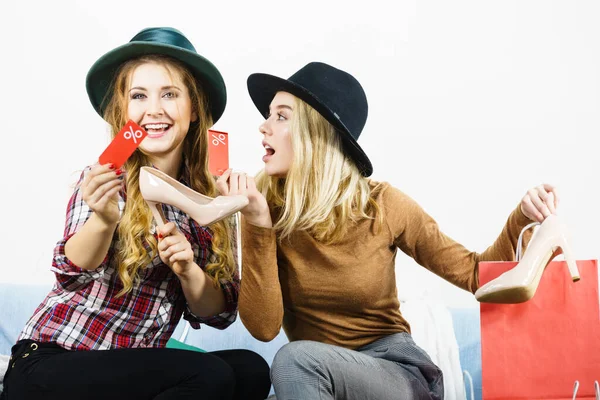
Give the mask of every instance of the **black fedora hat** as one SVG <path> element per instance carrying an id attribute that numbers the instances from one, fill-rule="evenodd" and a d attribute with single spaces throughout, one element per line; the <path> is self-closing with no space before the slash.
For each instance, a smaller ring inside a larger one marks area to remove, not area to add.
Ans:
<path id="1" fill-rule="evenodd" d="M 211 114 L 214 123 L 220 118 L 225 108 L 227 98 L 225 83 L 219 71 L 209 60 L 198 54 L 190 41 L 179 30 L 169 27 L 145 28 L 134 36 L 129 42 L 110 51 L 98 59 L 89 70 L 86 79 L 86 87 L 89 98 L 97 113 L 102 116 L 109 99 L 105 98 L 116 73 L 121 64 L 127 60 L 146 55 L 165 55 L 178 60 L 188 67 L 193 74 L 200 82 L 207 95 Z"/>
<path id="2" fill-rule="evenodd" d="M 371 175 L 373 171 L 372 165 L 369 159 L 357 142 L 367 119 L 368 111 L 368 105 L 365 93 L 359 82 L 351 75 L 346 72 L 320 62 L 311 62 L 295 73 L 287 80 L 272 75 L 257 73 L 250 75 L 247 81 L 249 93 L 254 103 L 264 117 L 268 114 L 270 104 L 277 92 L 282 91 L 287 92 L 301 99 L 312 107 L 334 126 L 341 136 L 344 148 L 349 157 L 354 161 L 362 174 L 367 177 Z"/>

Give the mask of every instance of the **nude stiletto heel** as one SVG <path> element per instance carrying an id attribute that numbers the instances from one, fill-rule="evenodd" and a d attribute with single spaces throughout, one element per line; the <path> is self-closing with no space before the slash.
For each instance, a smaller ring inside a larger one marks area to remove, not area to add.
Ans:
<path id="1" fill-rule="evenodd" d="M 158 225 L 162 226 L 165 222 L 158 204 L 162 203 L 174 206 L 185 212 L 200 225 L 206 226 L 219 221 L 243 209 L 248 203 L 247 197 L 242 195 L 210 197 L 200 194 L 160 171 L 149 167 L 142 167 L 140 171 L 139 184 L 142 196 L 147 203 Z"/>
<path id="2" fill-rule="evenodd" d="M 160 203 L 155 202 L 147 200 L 145 200 L 149 207 L 158 226 L 163 226 L 166 222 L 164 217 L 160 208 Z"/>
<path id="3" fill-rule="evenodd" d="M 576 262 L 567 239 L 566 230 L 561 220 L 556 215 L 549 215 L 542 224 L 534 223 L 527 226 L 521 233 L 517 246 L 517 259 L 518 263 L 515 267 L 479 288 L 474 295 L 479 302 L 496 303 L 519 303 L 527 301 L 534 296 L 544 271 L 548 264 L 557 253 L 558 249 L 562 250 L 571 276 L 573 281 L 578 281 L 580 278 Z M 521 260 L 520 258 L 521 241 L 524 231 L 534 225 L 540 225 L 538 230 L 534 234 Z"/>

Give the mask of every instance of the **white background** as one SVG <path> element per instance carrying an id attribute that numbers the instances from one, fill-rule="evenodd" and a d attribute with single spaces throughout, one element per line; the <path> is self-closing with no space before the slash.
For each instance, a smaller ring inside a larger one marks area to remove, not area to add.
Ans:
<path id="1" fill-rule="evenodd" d="M 600 1 L 495 1 L 467 0 L 335 2 L 320 1 L 274 2 L 252 1 L 108 1 L 96 2 L 3 0 L 0 10 L 2 93 L 2 220 L 0 282 L 52 283 L 53 275 L 49 270 L 54 244 L 61 238 L 67 201 L 81 168 L 95 162 L 109 140 L 105 124 L 90 106 L 85 89 L 85 76 L 90 66 L 104 53 L 124 43 L 146 26 L 172 26 L 184 32 L 199 52 L 219 67 L 227 84 L 229 101 L 224 115 L 214 128 L 230 132 L 230 166 L 255 174 L 262 166 L 261 136 L 257 128 L 262 119 L 247 94 L 246 77 L 255 71 L 287 77 L 312 60 L 324 61 L 352 73 L 364 86 L 370 103 L 369 118 L 359 142 L 373 161 L 375 180 L 387 180 L 414 198 L 436 219 L 445 232 L 471 249 L 481 252 L 492 243 L 528 188 L 548 181 L 561 189 L 560 212 L 568 221 L 578 259 L 597 258 L 600 245 L 598 139 L 600 119 Z M 440 296 L 449 306 L 475 306 L 472 296 L 444 282 L 401 253 L 396 261 L 400 297 L 416 295 Z"/>

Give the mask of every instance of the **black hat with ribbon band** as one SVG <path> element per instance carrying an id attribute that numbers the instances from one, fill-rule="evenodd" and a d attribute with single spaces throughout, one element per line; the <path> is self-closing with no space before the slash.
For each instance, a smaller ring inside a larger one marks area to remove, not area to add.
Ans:
<path id="1" fill-rule="evenodd" d="M 224 111 L 227 99 L 225 83 L 219 71 L 209 60 L 198 54 L 190 41 L 178 30 L 169 27 L 145 28 L 134 36 L 129 42 L 106 53 L 95 62 L 88 72 L 86 79 L 86 87 L 89 98 L 95 110 L 102 117 L 110 98 L 107 98 L 107 93 L 119 68 L 125 61 L 147 55 L 162 55 L 171 57 L 181 62 L 188 67 L 191 72 L 200 83 L 207 96 L 210 111 L 214 123 L 220 118 Z"/>
<path id="2" fill-rule="evenodd" d="M 355 163 L 363 176 L 367 177 L 372 174 L 373 168 L 369 159 L 357 142 L 367 119 L 368 111 L 368 103 L 364 90 L 358 81 L 348 73 L 321 62 L 311 62 L 295 73 L 287 80 L 272 75 L 257 73 L 250 75 L 247 81 L 249 93 L 254 103 L 263 116 L 268 115 L 270 104 L 277 92 L 281 91 L 289 93 L 299 98 L 311 106 L 336 128 L 342 139 L 343 146 L 346 153 Z"/>

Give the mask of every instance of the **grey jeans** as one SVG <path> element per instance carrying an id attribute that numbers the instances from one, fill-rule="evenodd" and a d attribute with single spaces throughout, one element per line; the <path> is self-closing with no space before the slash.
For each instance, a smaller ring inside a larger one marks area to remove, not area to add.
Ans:
<path id="1" fill-rule="evenodd" d="M 282 347 L 275 356 L 271 369 L 271 377 L 277 400 L 400 400 L 405 399 L 443 400 L 443 380 L 441 371 L 423 350 L 418 347 L 408 333 L 399 333 L 382 338 L 355 351 L 336 346 L 312 341 L 297 341 L 289 343 Z"/>

